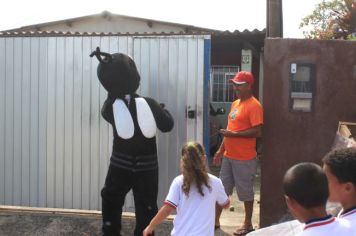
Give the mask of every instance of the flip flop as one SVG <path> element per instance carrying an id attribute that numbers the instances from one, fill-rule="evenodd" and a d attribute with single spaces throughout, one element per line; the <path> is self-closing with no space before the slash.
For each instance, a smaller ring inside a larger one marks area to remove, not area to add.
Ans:
<path id="1" fill-rule="evenodd" d="M 256 229 L 251 228 L 253 229 L 247 229 L 241 228 L 239 229 L 238 229 L 234 232 L 233 233 L 234 236 L 243 236 L 255 230 Z"/>

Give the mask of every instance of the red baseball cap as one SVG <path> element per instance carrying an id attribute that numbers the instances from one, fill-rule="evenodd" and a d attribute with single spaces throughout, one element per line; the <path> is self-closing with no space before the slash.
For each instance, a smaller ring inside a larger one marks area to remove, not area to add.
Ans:
<path id="1" fill-rule="evenodd" d="M 245 71 L 240 71 L 233 77 L 235 78 L 228 80 L 231 82 L 237 85 L 241 85 L 247 83 L 252 85 L 254 82 L 254 78 L 251 72 Z"/>

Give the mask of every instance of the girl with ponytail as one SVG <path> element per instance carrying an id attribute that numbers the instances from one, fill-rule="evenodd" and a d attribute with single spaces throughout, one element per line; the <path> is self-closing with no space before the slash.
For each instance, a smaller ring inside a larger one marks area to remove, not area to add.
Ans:
<path id="1" fill-rule="evenodd" d="M 169 216 L 176 209 L 176 216 L 173 222 L 173 229 L 170 235 L 181 235 L 214 236 L 215 209 L 216 203 L 225 208 L 229 208 L 229 199 L 225 192 L 220 179 L 212 175 L 207 172 L 206 158 L 204 148 L 197 142 L 189 142 L 183 145 L 181 152 L 180 169 L 182 174 L 176 177 L 173 181 L 171 185 L 167 196 L 162 207 L 143 232 L 144 236 L 152 234 L 156 226 Z"/>

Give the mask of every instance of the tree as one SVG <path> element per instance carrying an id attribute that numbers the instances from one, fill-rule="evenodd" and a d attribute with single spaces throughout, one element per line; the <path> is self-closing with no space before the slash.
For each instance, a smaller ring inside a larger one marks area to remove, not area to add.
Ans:
<path id="1" fill-rule="evenodd" d="M 356 0 L 323 0 L 321 3 L 317 4 L 313 12 L 301 20 L 300 28 L 305 28 L 308 30 L 303 31 L 304 37 L 312 39 L 349 39 L 355 37 L 356 29 Z"/>

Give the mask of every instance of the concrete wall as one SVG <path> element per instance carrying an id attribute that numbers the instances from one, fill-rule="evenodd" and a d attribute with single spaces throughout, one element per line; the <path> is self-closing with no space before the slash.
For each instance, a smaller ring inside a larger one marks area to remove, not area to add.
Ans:
<path id="1" fill-rule="evenodd" d="M 261 184 L 261 226 L 266 226 L 283 220 L 286 216 L 287 212 L 282 189 L 282 179 L 285 172 L 292 165 L 299 162 L 314 162 L 320 164 L 322 158 L 331 148 L 339 121 L 345 121 L 356 122 L 356 42 L 346 41 L 328 41 L 285 39 L 265 39 L 264 57 L 264 100 L 265 122 L 263 134 L 263 152 L 261 172 L 262 177 Z M 309 112 L 301 112 L 289 111 L 290 68 L 290 63 L 315 63 L 315 79 L 313 97 L 313 110 Z"/>

